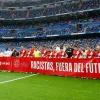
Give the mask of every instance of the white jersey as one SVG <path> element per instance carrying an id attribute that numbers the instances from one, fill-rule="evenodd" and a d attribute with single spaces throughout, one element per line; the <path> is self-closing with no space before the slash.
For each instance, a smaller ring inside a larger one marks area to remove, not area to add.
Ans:
<path id="1" fill-rule="evenodd" d="M 81 54 L 82 53 L 80 57 L 81 58 L 86 58 L 87 56 L 87 51 L 83 52 L 82 50 Z"/>
<path id="2" fill-rule="evenodd" d="M 6 57 L 10 57 L 12 55 L 12 51 L 4 51 L 4 56 Z"/>
<path id="3" fill-rule="evenodd" d="M 60 52 L 60 47 L 56 47 L 56 52 Z"/>
<path id="4" fill-rule="evenodd" d="M 0 54 L 0 57 L 3 57 L 4 55 L 4 53 L 2 51 Z"/>

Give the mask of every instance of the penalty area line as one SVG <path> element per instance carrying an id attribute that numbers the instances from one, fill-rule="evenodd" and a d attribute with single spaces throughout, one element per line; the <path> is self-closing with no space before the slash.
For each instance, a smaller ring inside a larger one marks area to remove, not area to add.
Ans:
<path id="1" fill-rule="evenodd" d="M 27 78 L 28 78 L 39 74 L 33 74 L 31 75 L 26 76 L 13 79 L 1 82 L 0 83 L 1 84 L 3 84 L 15 81 Z"/>

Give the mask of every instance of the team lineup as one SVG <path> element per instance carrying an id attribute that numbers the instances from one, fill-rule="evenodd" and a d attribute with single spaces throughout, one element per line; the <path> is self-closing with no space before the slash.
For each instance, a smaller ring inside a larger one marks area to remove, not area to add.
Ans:
<path id="1" fill-rule="evenodd" d="M 21 46 L 20 50 L 18 51 L 17 52 L 16 48 L 14 48 L 11 50 L 10 51 L 7 47 L 3 53 L 1 49 L 0 53 L 0 57 L 12 57 L 10 56 L 19 57 L 37 57 L 52 58 L 81 58 L 79 59 L 84 58 L 100 58 L 100 47 L 98 46 L 97 45 L 96 50 L 91 49 L 91 47 L 84 48 L 78 49 L 78 48 L 77 46 L 71 47 L 71 46 L 69 43 L 65 48 L 61 45 L 62 46 L 56 46 L 53 48 L 49 48 L 43 47 L 40 49 L 39 50 L 36 46 L 32 46 L 26 49 L 26 48 L 23 47 L 25 46 Z"/>

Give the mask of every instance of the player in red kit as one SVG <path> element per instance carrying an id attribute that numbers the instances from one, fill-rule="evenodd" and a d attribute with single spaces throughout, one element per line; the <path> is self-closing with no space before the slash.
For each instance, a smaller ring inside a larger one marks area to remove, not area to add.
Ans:
<path id="1" fill-rule="evenodd" d="M 24 47 L 25 46 L 21 46 L 21 50 L 19 51 L 20 55 L 20 57 L 25 57 L 26 53 L 26 51 Z"/>
<path id="2" fill-rule="evenodd" d="M 48 49 L 48 51 L 46 57 L 48 58 L 52 58 L 52 48 Z"/>
<path id="3" fill-rule="evenodd" d="M 44 45 L 41 51 L 42 57 L 46 57 L 48 51 L 46 49 Z"/>
<path id="4" fill-rule="evenodd" d="M 49 58 L 53 58 L 54 55 L 53 50 L 54 49 L 50 48 Z"/>
<path id="5" fill-rule="evenodd" d="M 26 53 L 25 57 L 32 57 L 31 49 L 29 47 L 26 51 Z"/>
<path id="6" fill-rule="evenodd" d="M 94 58 L 95 54 L 93 50 L 89 47 L 87 47 L 87 53 L 86 58 Z"/>
<path id="7" fill-rule="evenodd" d="M 66 58 L 67 56 L 66 52 L 63 51 L 63 47 L 60 47 L 59 58 Z"/>
<path id="8" fill-rule="evenodd" d="M 59 54 L 56 50 L 56 47 L 53 52 L 53 58 L 59 58 Z"/>
<path id="9" fill-rule="evenodd" d="M 95 58 L 100 58 L 100 47 L 98 46 L 97 46 L 95 54 Z"/>
<path id="10" fill-rule="evenodd" d="M 79 58 L 81 55 L 81 51 L 79 50 L 78 49 L 76 45 L 74 48 L 72 59 L 73 58 Z"/>
<path id="11" fill-rule="evenodd" d="M 35 46 L 33 44 L 32 48 L 30 48 L 31 53 L 30 56 L 33 57 L 34 57 L 33 54 L 34 54 L 34 50 Z"/>

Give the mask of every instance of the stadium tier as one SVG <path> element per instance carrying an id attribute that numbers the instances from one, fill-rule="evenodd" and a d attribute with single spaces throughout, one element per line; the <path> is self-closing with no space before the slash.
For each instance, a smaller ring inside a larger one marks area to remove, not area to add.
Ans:
<path id="1" fill-rule="evenodd" d="M 87 10 L 96 9 L 100 8 L 100 1 L 98 0 L 87 0 L 73 1 L 75 0 L 68 2 L 69 1 L 64 2 L 64 1 L 62 2 L 58 0 L 56 1 L 58 2 L 52 1 L 54 3 L 50 3 L 50 1 L 45 3 L 47 4 L 44 5 L 44 2 L 40 2 L 43 0 L 40 0 L 36 2 L 34 1 L 24 2 L 24 1 L 21 3 L 17 1 L 18 2 L 1 2 L 1 6 L 0 15 L 1 18 L 7 18 L 5 19 L 9 18 L 7 19 L 14 18 L 32 18 L 42 16 L 47 16 L 59 14 L 65 13 L 69 13 L 78 11 Z M 1 9 L 4 8 L 8 8 L 6 7 L 11 7 L 11 9 Z M 17 8 L 19 7 L 20 9 Z M 25 7 L 27 8 L 22 8 Z M 38 5 L 35 5 L 36 4 Z"/>
<path id="2" fill-rule="evenodd" d="M 43 49 L 41 48 L 45 46 L 46 48 L 50 48 L 54 49 L 56 46 L 57 45 L 61 46 L 62 44 L 63 46 L 63 50 L 65 46 L 66 49 L 67 44 L 70 43 L 71 45 L 71 47 L 77 46 L 78 48 L 78 49 L 82 50 L 80 49 L 90 47 L 94 50 L 96 50 L 96 47 L 100 45 L 100 37 L 94 37 L 96 38 L 92 37 L 90 38 L 83 38 L 77 39 L 73 38 L 75 39 L 71 39 L 57 40 L 48 40 L 36 41 L 32 41 L 26 42 L 28 41 L 20 42 L 4 42 L 0 43 L 0 47 L 4 52 L 5 48 L 5 47 L 14 48 L 18 48 L 16 49 L 20 50 L 20 48 L 22 45 L 26 48 L 31 48 L 33 44 L 35 46 L 40 50 Z"/>
<path id="3" fill-rule="evenodd" d="M 12 24 L 14 25 L 7 25 L 3 24 L 5 25 L 1 24 L 0 27 L 0 36 L 3 37 L 24 37 L 39 36 L 47 36 L 52 35 L 50 36 L 57 35 L 73 35 L 77 33 L 84 34 L 95 33 L 99 33 L 100 31 L 100 18 L 92 18 L 92 20 L 88 19 L 89 20 L 83 20 L 82 22 L 82 19 L 78 20 L 67 21 L 63 22 L 65 21 L 61 21 L 54 23 L 56 22 L 46 23 L 47 22 L 39 24 L 38 26 L 33 24 L 29 24 L 25 25 L 24 24 L 20 25 L 21 24 L 16 25 Z M 77 25 L 81 25 L 82 26 L 77 26 Z M 16 30 L 14 31 L 11 30 Z"/>

